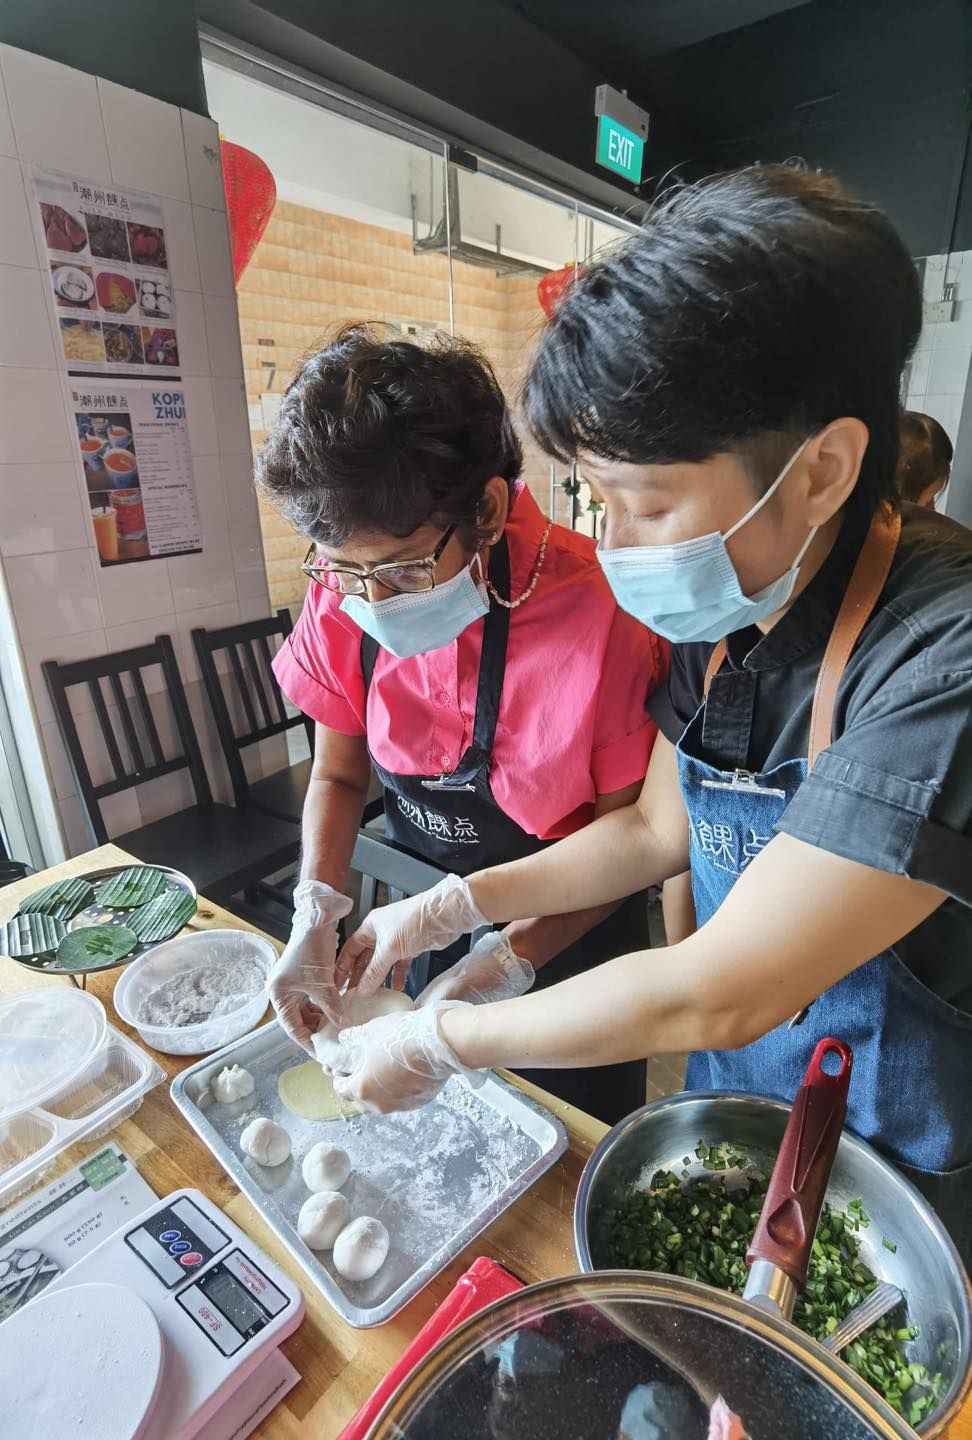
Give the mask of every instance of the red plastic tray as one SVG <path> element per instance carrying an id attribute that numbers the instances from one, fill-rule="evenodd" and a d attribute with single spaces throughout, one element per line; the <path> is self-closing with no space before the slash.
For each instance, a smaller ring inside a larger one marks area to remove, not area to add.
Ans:
<path id="1" fill-rule="evenodd" d="M 382 1408 L 397 1388 L 443 1337 L 472 1315 L 494 1302 L 522 1288 L 523 1284 L 500 1265 L 487 1257 L 479 1257 L 461 1277 L 454 1288 L 415 1337 L 370 1397 L 338 1436 L 336 1440 L 364 1440 Z"/>

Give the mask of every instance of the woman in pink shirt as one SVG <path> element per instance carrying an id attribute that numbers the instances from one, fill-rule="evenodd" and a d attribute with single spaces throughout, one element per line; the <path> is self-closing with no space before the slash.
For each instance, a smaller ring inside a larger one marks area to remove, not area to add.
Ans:
<path id="1" fill-rule="evenodd" d="M 313 543 L 304 568 L 311 580 L 301 618 L 274 664 L 283 691 L 317 723 L 314 764 L 303 816 L 303 860 L 291 940 L 271 979 L 270 994 L 282 1023 L 305 1048 L 323 1013 L 341 1023 L 335 970 L 336 924 L 349 910 L 347 870 L 373 767 L 384 787 L 387 838 L 456 876 L 526 856 L 636 798 L 656 733 L 645 703 L 667 671 L 666 645 L 618 608 L 588 538 L 548 523 L 519 477 L 523 457 L 499 386 L 486 360 L 469 345 L 442 336 L 431 348 L 381 338 L 359 325 L 304 362 L 288 391 L 257 468 L 261 490 Z M 465 959 L 454 947 L 432 957 L 429 986 L 418 1000 L 494 1000 L 536 984 L 552 984 L 642 942 L 645 904 L 635 901 L 517 923 L 482 939 Z M 543 1071 L 545 1087 L 612 1123 L 644 1101 L 644 1061 L 592 1070 Z"/>

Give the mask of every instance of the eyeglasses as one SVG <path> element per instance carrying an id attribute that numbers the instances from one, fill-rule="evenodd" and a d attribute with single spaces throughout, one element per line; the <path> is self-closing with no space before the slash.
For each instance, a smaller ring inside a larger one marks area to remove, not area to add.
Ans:
<path id="1" fill-rule="evenodd" d="M 406 594 L 432 590 L 435 585 L 435 567 L 457 527 L 453 523 L 445 531 L 433 553 L 424 559 L 405 562 L 388 562 L 369 569 L 361 567 L 351 568 L 320 561 L 316 556 L 316 547 L 312 545 L 300 567 L 303 574 L 327 588 L 348 595 L 366 596 L 368 582 L 373 581 L 392 592 Z"/>

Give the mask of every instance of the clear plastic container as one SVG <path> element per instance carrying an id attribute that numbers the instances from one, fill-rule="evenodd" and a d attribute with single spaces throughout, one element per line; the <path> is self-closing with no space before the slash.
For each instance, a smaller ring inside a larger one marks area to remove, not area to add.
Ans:
<path id="1" fill-rule="evenodd" d="M 16 992 L 0 1001 L 0 1121 L 25 1110 L 69 1084 L 81 1073 L 104 1042 L 107 1024 L 104 1008 L 96 997 L 73 988 L 47 987 Z"/>
<path id="2" fill-rule="evenodd" d="M 83 1065 L 68 1075 L 66 1068 L 52 1087 L 30 1105 L 0 1118 L 0 1207 L 7 1205 L 42 1179 L 63 1149 L 78 1141 L 98 1138 L 115 1128 L 139 1108 L 146 1092 L 166 1078 L 162 1067 L 134 1043 L 108 1025 L 101 1026 L 102 1041 Z M 68 996 L 66 1028 L 70 1028 L 86 1003 L 95 999 L 77 990 L 26 992 Z M 0 1027 L 0 1056 L 7 1036 L 5 1028 Z M 71 1003 L 78 1008 L 72 1017 Z"/>
<path id="3" fill-rule="evenodd" d="M 261 1022 L 267 1007 L 267 998 L 263 986 L 237 1010 L 198 1023 L 176 1026 L 163 1026 L 146 1022 L 141 1016 L 144 1003 L 159 986 L 181 973 L 238 959 L 249 959 L 259 966 L 265 979 L 277 958 L 277 952 L 269 941 L 257 935 L 238 930 L 208 930 L 184 935 L 160 945 L 130 964 L 117 981 L 113 998 L 115 1008 L 122 1019 L 134 1027 L 145 1044 L 163 1053 L 181 1055 L 210 1053 L 245 1034 Z"/>

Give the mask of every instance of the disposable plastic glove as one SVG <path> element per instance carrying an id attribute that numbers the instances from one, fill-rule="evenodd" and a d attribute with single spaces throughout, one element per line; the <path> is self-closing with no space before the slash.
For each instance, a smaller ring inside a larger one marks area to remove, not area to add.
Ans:
<path id="1" fill-rule="evenodd" d="M 535 972 L 530 962 L 516 955 L 503 933 L 491 932 L 480 939 L 467 955 L 428 985 L 417 998 L 416 1005 L 421 1008 L 447 1000 L 456 1000 L 478 1004 L 514 998 L 527 992 L 535 981 Z"/>
<path id="2" fill-rule="evenodd" d="M 321 1023 L 321 1012 L 336 1025 L 342 1024 L 341 1004 L 335 977 L 337 938 L 336 923 L 353 909 L 352 900 L 321 881 L 302 881 L 294 891 L 294 913 L 290 938 L 285 949 L 268 977 L 267 991 L 281 1024 L 294 1040 L 313 1056 L 311 1037 Z"/>
<path id="3" fill-rule="evenodd" d="M 488 1072 L 470 1070 L 464 1067 L 440 1034 L 439 1018 L 445 1009 L 456 1008 L 458 1002 L 446 1002 L 402 1014 L 382 1017 L 367 1024 L 342 1031 L 339 1038 L 348 1055 L 344 1074 L 335 1076 L 333 1082 L 336 1094 L 366 1110 L 384 1113 L 419 1108 L 432 1101 L 451 1076 L 462 1073 L 474 1086 L 482 1084 Z"/>
<path id="4" fill-rule="evenodd" d="M 373 910 L 355 933 L 346 941 L 338 961 L 339 982 L 346 979 L 363 994 L 374 993 L 392 970 L 394 988 L 402 988 L 412 959 L 428 950 L 443 950 L 460 937 L 490 923 L 475 905 L 465 880 L 455 875 L 448 875 L 434 887 L 417 895 Z"/>

